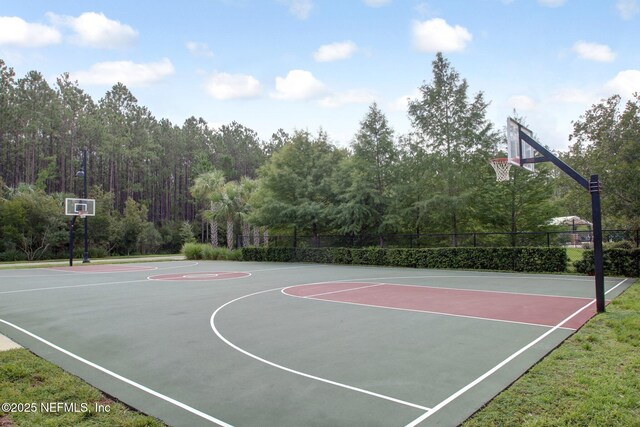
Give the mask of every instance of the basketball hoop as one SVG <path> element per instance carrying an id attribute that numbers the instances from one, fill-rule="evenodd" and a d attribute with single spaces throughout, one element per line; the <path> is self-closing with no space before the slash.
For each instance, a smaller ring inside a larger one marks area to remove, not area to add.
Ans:
<path id="1" fill-rule="evenodd" d="M 77 216 L 82 219 L 86 218 L 88 213 L 85 211 L 80 210 L 79 212 L 78 210 Z"/>
<path id="2" fill-rule="evenodd" d="M 491 167 L 492 166 L 496 173 L 496 181 L 499 182 L 505 181 L 509 181 L 510 175 L 509 177 L 509 172 L 511 167 L 511 163 L 509 163 L 507 158 L 498 158 L 490 160 Z"/>

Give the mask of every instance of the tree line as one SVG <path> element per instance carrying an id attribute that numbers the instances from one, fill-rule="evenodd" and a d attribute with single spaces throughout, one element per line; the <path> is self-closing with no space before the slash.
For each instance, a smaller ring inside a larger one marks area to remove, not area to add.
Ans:
<path id="1" fill-rule="evenodd" d="M 384 236 L 391 233 L 451 233 L 454 246 L 456 234 L 472 231 L 531 231 L 549 229 L 548 220 L 554 216 L 575 214 L 590 218 L 589 197 L 551 166 L 539 163 L 535 175 L 513 167 L 509 183 L 497 184 L 488 159 L 506 156 L 499 150 L 505 143 L 505 132 L 487 119 L 488 102 L 482 92 L 470 95 L 468 84 L 441 53 L 435 56 L 431 78 L 419 87 L 419 96 L 409 102 L 408 114 L 412 127 L 407 135 L 396 135 L 379 106 L 372 103 L 349 147 L 337 147 L 324 131 L 279 130 L 267 141 L 261 141 L 256 132 L 236 122 L 212 130 L 202 118 L 189 117 L 180 127 L 165 119 L 156 119 L 123 84 L 117 84 L 96 103 L 64 73 L 52 88 L 37 70 L 20 79 L 0 58 L 0 176 L 3 189 L 0 210 L 2 250 L 16 249 L 20 226 L 7 226 L 23 212 L 6 206 L 26 194 L 39 194 L 60 200 L 61 195 L 80 194 L 82 182 L 75 178 L 85 149 L 88 154 L 89 197 L 100 199 L 98 212 L 113 231 L 99 238 L 92 228 L 92 239 L 109 253 L 173 249 L 190 234 L 183 224 L 203 224 L 192 229 L 201 239 L 232 247 L 234 233 L 257 236 L 267 228 L 273 233 L 378 235 L 383 245 Z M 559 155 L 582 174 L 600 173 L 604 186 L 603 205 L 605 227 L 639 227 L 640 201 L 638 178 L 640 167 L 640 96 L 636 93 L 625 105 L 617 94 L 598 103 L 575 121 L 569 150 Z M 135 237 L 114 229 L 128 217 L 136 217 Z"/>

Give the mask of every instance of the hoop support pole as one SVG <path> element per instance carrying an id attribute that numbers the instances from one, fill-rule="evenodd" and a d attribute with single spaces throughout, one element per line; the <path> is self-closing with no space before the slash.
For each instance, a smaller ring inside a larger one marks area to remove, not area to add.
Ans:
<path id="1" fill-rule="evenodd" d="M 521 145 L 523 140 L 544 156 L 544 160 L 539 158 L 531 159 L 521 159 L 521 163 L 536 163 L 547 160 L 551 162 L 573 179 L 591 194 L 592 208 L 592 217 L 594 244 L 595 292 L 597 312 L 600 313 L 605 312 L 604 273 L 603 263 L 601 201 L 600 199 L 601 187 L 598 175 L 591 175 L 590 180 L 588 180 L 524 132 L 519 124 L 519 138 Z"/>
<path id="2" fill-rule="evenodd" d="M 70 221 L 69 238 L 69 266 L 71 267 L 73 266 L 74 246 L 74 227 L 77 217 L 73 215 Z"/>
<path id="3" fill-rule="evenodd" d="M 601 219 L 601 199 L 600 201 L 601 185 L 598 175 L 591 175 L 590 180 L 590 190 L 592 202 L 592 218 L 594 254 L 595 280 L 595 288 L 597 312 L 601 313 L 605 311 L 604 271 L 603 264 L 602 228 Z"/>

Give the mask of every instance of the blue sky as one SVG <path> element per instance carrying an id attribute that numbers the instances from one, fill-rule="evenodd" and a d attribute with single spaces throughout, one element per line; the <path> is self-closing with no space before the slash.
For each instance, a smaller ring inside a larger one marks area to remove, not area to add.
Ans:
<path id="1" fill-rule="evenodd" d="M 441 50 L 470 86 L 470 95 L 482 91 L 491 105 L 487 115 L 500 129 L 515 107 L 543 143 L 560 150 L 567 148 L 572 123 L 594 103 L 615 93 L 628 97 L 640 88 L 640 0 L 261 0 L 185 0 L 181 2 L 147 1 L 0 0 L 0 57 L 22 77 L 30 70 L 40 70 L 52 85 L 61 73 L 68 72 L 97 101 L 119 80 L 158 118 L 167 118 L 179 125 L 190 116 L 202 117 L 214 127 L 234 120 L 255 130 L 265 141 L 277 130 L 307 129 L 314 132 L 322 127 L 336 145 L 348 145 L 372 102 L 377 102 L 398 136 L 410 131 L 405 99 L 416 97 L 418 86 L 431 79 L 431 62 Z"/>

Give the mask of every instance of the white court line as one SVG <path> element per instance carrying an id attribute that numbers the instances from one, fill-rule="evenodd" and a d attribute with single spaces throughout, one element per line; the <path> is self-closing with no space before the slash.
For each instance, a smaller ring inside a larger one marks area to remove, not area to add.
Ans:
<path id="1" fill-rule="evenodd" d="M 569 321 L 575 316 L 597 301 L 593 300 L 589 303 L 582 307 L 559 323 L 554 327 L 509 356 L 501 362 L 470 383 L 463 387 L 410 423 L 404 427 L 414 427 L 434 414 L 470 389 L 480 383 L 514 359 L 561 327 L 561 325 Z M 624 279 L 607 292 L 611 292 L 628 279 Z"/>
<path id="2" fill-rule="evenodd" d="M 553 327 L 550 325 L 540 324 L 500 319 L 489 318 L 466 315 L 450 313 L 406 308 L 392 307 L 344 301 L 328 300 L 320 298 L 313 298 L 313 296 L 299 296 L 283 292 L 287 289 L 296 286 L 291 286 L 280 291 L 286 296 L 303 299 L 315 299 L 318 301 L 366 307 L 399 311 L 403 311 L 428 314 L 440 315 L 444 316 L 494 322 L 548 328 Z M 575 331 L 575 328 L 561 327 L 560 329 Z M 394 286 L 405 286 L 403 285 L 396 285 L 383 283 L 375 286 L 385 285 Z M 330 293 L 345 292 L 348 290 L 341 291 L 329 292 Z M 299 286 L 307 286 L 305 285 L 296 285 Z"/>
<path id="3" fill-rule="evenodd" d="M 156 270 L 164 270 L 169 269 L 184 268 L 191 267 L 199 265 L 199 262 L 195 262 L 190 264 L 185 265 L 181 265 L 168 267 L 160 267 Z M 179 260 L 178 262 L 180 262 Z"/>
<path id="4" fill-rule="evenodd" d="M 165 276 L 163 275 L 156 275 L 146 277 L 150 281 L 157 281 L 164 282 L 181 281 L 194 283 L 207 281 L 212 276 L 205 277 L 200 280 L 197 279 L 204 276 L 208 273 L 210 275 L 215 272 L 194 272 L 188 273 L 178 277 L 168 278 L 158 278 L 158 276 Z M 227 280 L 233 280 L 246 278 L 252 276 L 252 273 L 245 271 L 222 271 L 215 274 L 244 274 L 244 276 L 234 277 L 230 277 L 214 278 L 210 280 L 220 281 Z"/>
<path id="5" fill-rule="evenodd" d="M 520 274 L 504 273 L 498 276 L 482 275 L 430 275 L 408 276 L 383 277 L 369 278 L 362 278 L 356 280 L 376 280 L 407 279 L 438 278 L 448 279 L 449 278 L 469 278 L 478 280 L 487 279 L 496 279 L 513 281 L 514 279 L 519 280 L 525 279 L 538 280 L 542 279 L 556 281 L 567 281 L 592 283 L 594 279 L 592 277 L 588 278 L 570 278 L 562 276 L 550 275 L 532 275 Z"/>
<path id="6" fill-rule="evenodd" d="M 281 290 L 285 288 L 275 288 L 252 293 L 242 296 L 229 301 L 216 309 L 210 319 L 210 325 L 215 334 L 225 343 L 237 351 L 260 362 L 293 374 L 335 386 L 386 400 L 406 406 L 428 411 L 429 408 L 419 405 L 374 392 L 334 381 L 295 370 L 275 363 L 258 356 L 245 350 L 234 344 L 222 335 L 215 325 L 215 317 L 220 311 L 231 304 L 243 299 L 268 292 Z M 313 283 L 315 284 L 326 283 L 326 282 Z"/>
<path id="7" fill-rule="evenodd" d="M 262 272 L 269 271 L 286 270 L 299 269 L 311 267 L 317 267 L 314 265 L 303 265 L 305 266 L 285 267 L 280 267 L 264 269 L 254 270 L 247 270 L 247 272 Z"/>
<path id="8" fill-rule="evenodd" d="M 534 296 L 544 297 L 551 298 L 564 298 L 577 299 L 590 300 L 593 298 L 561 295 L 555 295 L 535 293 L 514 292 L 506 291 L 501 291 L 482 289 L 475 289 L 451 287 L 439 286 L 424 285 L 406 284 L 399 284 L 387 283 L 387 285 L 392 286 L 402 286 L 435 289 L 457 291 L 473 292 L 482 293 L 488 293 L 507 294 L 511 295 Z"/>
<path id="9" fill-rule="evenodd" d="M 144 265 L 137 265 L 133 263 L 114 264 L 102 263 L 95 263 L 90 266 L 108 266 L 125 267 L 123 270 L 103 271 L 84 271 L 61 269 L 67 267 L 65 266 L 61 266 L 63 268 L 50 267 L 43 268 L 43 270 L 53 271 L 65 273 L 69 273 L 81 275 L 111 274 L 120 273 L 131 273 L 149 271 L 157 271 L 169 269 L 192 267 L 197 265 L 200 263 L 196 262 L 191 264 L 167 267 L 163 267 Z M 126 267 L 143 267 L 139 269 L 126 269 Z"/>
<path id="10" fill-rule="evenodd" d="M 82 271 L 64 269 L 69 266 L 62 266 L 58 267 L 51 267 L 43 268 L 44 270 L 61 272 L 64 273 L 68 273 L 74 275 L 85 275 L 108 274 L 121 273 L 138 272 L 158 270 L 158 267 L 153 267 L 141 266 L 145 268 L 135 269 L 130 269 L 106 271 Z M 126 264 L 93 264 L 89 267 L 98 266 L 105 266 L 116 265 L 120 266 Z M 140 267 L 139 265 L 134 267 Z"/>
<path id="11" fill-rule="evenodd" d="M 333 283 L 350 282 L 374 280 L 420 279 L 443 278 L 455 278 L 486 279 L 500 279 L 513 281 L 515 279 L 539 279 L 573 281 L 592 283 L 594 282 L 594 278 L 582 279 L 573 279 L 554 276 L 535 275 L 523 276 L 514 275 L 508 276 L 506 272 L 504 276 L 487 276 L 465 275 L 446 276 L 438 275 L 405 276 L 385 277 L 377 277 L 340 279 L 331 281 L 319 282 L 320 283 Z M 406 286 L 425 287 L 430 287 L 435 289 L 456 290 L 460 290 L 478 292 L 490 292 L 511 294 L 518 295 L 524 295 L 580 299 L 591 300 L 587 297 L 580 297 L 564 295 L 554 295 L 531 293 L 522 293 L 506 291 L 497 291 L 477 289 L 444 287 L 424 285 L 406 284 L 394 284 L 386 283 L 390 285 Z M 299 286 L 305 286 L 309 284 L 304 284 L 300 285 L 293 285 L 288 287 Z M 605 286 L 608 284 L 605 279 Z"/>
<path id="12" fill-rule="evenodd" d="M 36 274 L 14 275 L 2 275 L 0 272 L 0 279 L 9 278 L 29 278 L 40 277 L 38 278 L 48 277 L 53 272 L 63 273 L 61 276 L 67 275 L 64 273 L 85 274 L 95 274 L 112 273 L 116 273 L 115 271 L 111 272 L 77 272 L 66 270 L 61 270 L 50 267 L 39 267 L 35 266 L 31 268 L 26 268 L 22 271 L 41 270 L 45 272 L 44 274 Z M 192 267 L 197 265 L 200 263 L 196 262 L 191 264 L 167 267 L 155 267 L 156 270 L 162 270 L 179 268 Z M 101 263 L 93 265 L 113 265 L 111 264 L 104 264 Z M 122 273 L 128 271 L 118 271 L 118 273 Z M 139 271 L 150 271 L 148 270 L 136 270 Z M 118 264 L 121 265 L 127 265 L 125 264 Z M 128 272 L 132 272 L 131 270 Z"/>
<path id="13" fill-rule="evenodd" d="M 87 287 L 92 287 L 121 284 L 141 282 L 147 282 L 147 278 L 135 280 L 114 282 L 96 283 L 86 284 L 70 285 L 51 287 L 35 288 L 14 290 L 10 291 L 0 291 L 0 295 L 5 294 L 23 293 L 30 292 L 41 291 L 54 290 L 67 289 Z"/>
<path id="14" fill-rule="evenodd" d="M 303 298 L 314 298 L 320 296 L 346 292 L 350 291 L 370 288 L 385 285 L 384 283 L 379 283 L 381 284 L 372 284 L 358 287 L 333 291 L 320 293 L 312 295 L 302 296 L 299 297 Z M 292 287 L 288 287 L 284 289 L 281 292 L 289 296 L 296 296 L 294 295 L 288 294 L 284 291 Z"/>
<path id="15" fill-rule="evenodd" d="M 147 387 L 103 367 L 79 356 L 36 335 L 10 322 L 0 319 L 0 322 L 5 324 L 67 355 L 81 362 L 110 376 L 134 387 L 153 396 L 179 407 L 201 418 L 224 427 L 233 427 L 232 425 L 225 422 L 172 398 Z"/>

